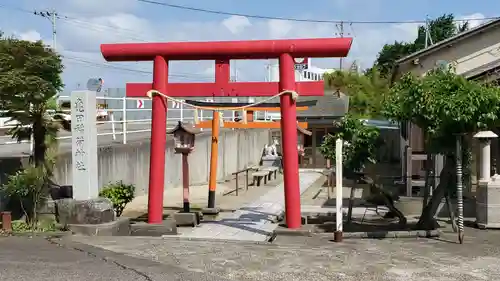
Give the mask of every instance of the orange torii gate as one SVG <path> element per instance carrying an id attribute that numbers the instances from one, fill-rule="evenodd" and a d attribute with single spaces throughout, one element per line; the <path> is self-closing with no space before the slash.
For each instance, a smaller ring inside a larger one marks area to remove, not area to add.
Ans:
<path id="1" fill-rule="evenodd" d="M 218 153 L 218 149 L 219 127 L 235 129 L 277 129 L 281 128 L 281 122 L 254 121 L 254 111 L 280 111 L 280 103 L 262 103 L 253 106 L 247 103 L 224 103 L 204 102 L 200 101 L 186 100 L 184 103 L 208 109 L 213 108 L 213 119 L 202 121 L 195 120 L 195 128 L 206 129 L 211 128 L 211 139 L 212 137 L 211 150 L 209 184 L 208 208 L 215 208 L 215 196 L 217 175 Z M 222 110 L 227 108 L 250 106 L 244 108 L 242 118 L 238 120 L 228 121 L 220 120 L 221 116 L 217 110 Z M 309 106 L 313 106 L 317 103 L 316 99 L 311 101 L 296 101 L 296 111 L 302 111 L 307 110 Z M 297 129 L 304 135 L 311 135 L 311 132 L 306 130 L 308 126 L 307 122 L 297 122 Z M 298 141 L 303 143 L 304 136 Z"/>
<path id="2" fill-rule="evenodd" d="M 277 129 L 281 128 L 281 122 L 272 122 L 254 121 L 254 111 L 280 111 L 280 103 L 262 103 L 257 105 L 245 108 L 241 117 L 237 116 L 240 120 L 226 121 L 223 122 L 224 128 L 241 129 Z M 186 103 L 195 106 L 201 106 L 206 109 L 213 107 L 213 110 L 224 110 L 224 108 L 239 107 L 249 105 L 249 103 L 242 103 L 204 102 L 200 101 L 186 100 Z M 315 106 L 317 102 L 315 99 L 310 101 L 296 101 L 296 111 L 305 111 L 311 106 Z M 202 121 L 196 121 L 195 127 L 199 128 L 206 128 L 204 129 L 212 128 L 212 120 L 206 120 Z M 307 122 L 298 122 L 300 128 L 307 129 Z"/>

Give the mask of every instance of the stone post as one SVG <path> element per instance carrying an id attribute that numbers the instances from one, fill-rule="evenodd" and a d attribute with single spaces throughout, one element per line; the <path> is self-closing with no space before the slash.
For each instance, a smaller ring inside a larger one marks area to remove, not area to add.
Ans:
<path id="1" fill-rule="evenodd" d="M 98 197 L 98 176 L 97 145 L 97 137 L 96 116 L 97 112 L 96 105 L 96 92 L 92 91 L 73 91 L 71 94 L 71 122 L 72 144 L 72 166 L 73 198 L 77 200 L 84 200 L 93 199 Z"/>
<path id="2" fill-rule="evenodd" d="M 336 230 L 334 233 L 334 242 L 341 242 L 343 239 L 343 208 L 342 204 L 343 200 L 343 193 L 342 195 L 343 187 L 343 139 L 336 139 L 335 152 L 336 162 L 335 164 L 336 182 L 335 186 L 336 190 Z"/>
<path id="3" fill-rule="evenodd" d="M 492 131 L 480 131 L 474 135 L 474 138 L 478 139 L 480 143 L 480 170 L 479 181 L 487 181 L 490 179 L 491 163 L 491 139 L 499 137 Z"/>
<path id="4" fill-rule="evenodd" d="M 481 131 L 474 135 L 474 138 L 479 139 L 480 143 L 480 172 L 479 179 L 476 191 L 476 223 L 478 227 L 483 229 L 488 228 L 500 228 L 500 175 L 490 176 L 491 166 L 491 146 L 490 148 L 491 139 L 499 137 L 491 131 Z"/>

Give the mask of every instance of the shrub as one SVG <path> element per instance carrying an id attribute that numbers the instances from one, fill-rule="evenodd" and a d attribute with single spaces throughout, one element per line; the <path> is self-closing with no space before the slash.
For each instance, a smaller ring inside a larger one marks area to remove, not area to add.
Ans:
<path id="1" fill-rule="evenodd" d="M 134 199 L 135 195 L 135 186 L 132 184 L 126 184 L 121 181 L 116 182 L 107 184 L 100 192 L 98 196 L 103 197 L 110 199 L 113 205 L 115 212 L 117 216 L 121 216 L 122 213 L 126 205 Z"/>
<path id="2" fill-rule="evenodd" d="M 25 215 L 26 223 L 34 231 L 38 225 L 38 212 L 47 197 L 47 186 L 49 173 L 45 167 L 40 167 L 30 166 L 22 170 L 21 170 L 14 174 L 9 176 L 7 183 L 2 186 L 2 191 L 8 196 L 10 203 L 19 204 L 24 215 Z"/>

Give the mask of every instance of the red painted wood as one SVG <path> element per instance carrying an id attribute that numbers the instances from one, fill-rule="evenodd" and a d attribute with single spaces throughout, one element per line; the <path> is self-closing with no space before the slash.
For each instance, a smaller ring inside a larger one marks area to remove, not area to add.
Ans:
<path id="1" fill-rule="evenodd" d="M 107 61 L 151 61 L 157 56 L 164 56 L 168 60 L 215 60 L 220 59 L 224 60 L 231 59 L 266 59 L 277 58 L 284 53 L 288 53 L 296 58 L 341 57 L 346 57 L 350 49 L 352 42 L 352 38 L 329 38 L 270 40 L 230 41 L 202 42 L 179 42 L 157 43 L 135 43 L 101 44 L 101 52 Z"/>

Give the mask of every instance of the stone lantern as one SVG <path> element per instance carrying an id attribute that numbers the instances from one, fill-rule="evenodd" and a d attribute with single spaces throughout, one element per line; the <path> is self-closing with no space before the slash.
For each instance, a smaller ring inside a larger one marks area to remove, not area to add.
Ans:
<path id="1" fill-rule="evenodd" d="M 178 226 L 184 226 L 186 225 L 193 226 L 199 225 L 200 217 L 198 213 L 192 213 L 190 209 L 189 192 L 189 170 L 188 155 L 194 150 L 195 144 L 195 135 L 200 131 L 179 121 L 176 127 L 166 133 L 174 135 L 174 149 L 176 154 L 182 154 L 182 171 L 183 193 L 183 209 L 181 212 L 174 214 L 174 218 L 176 221 Z"/>
<path id="2" fill-rule="evenodd" d="M 195 142 L 195 136 L 199 131 L 199 130 L 184 124 L 180 120 L 176 127 L 166 133 L 169 134 L 173 134 L 174 138 L 174 149 L 176 153 L 187 154 L 194 150 Z"/>
<path id="3" fill-rule="evenodd" d="M 473 136 L 480 141 L 480 171 L 478 184 L 476 190 L 476 223 L 479 228 L 484 229 L 491 228 L 496 229 L 500 228 L 500 180 L 500 176 L 495 174 L 491 178 L 491 154 L 490 150 L 491 140 L 498 137 L 493 131 L 481 131 Z"/>

